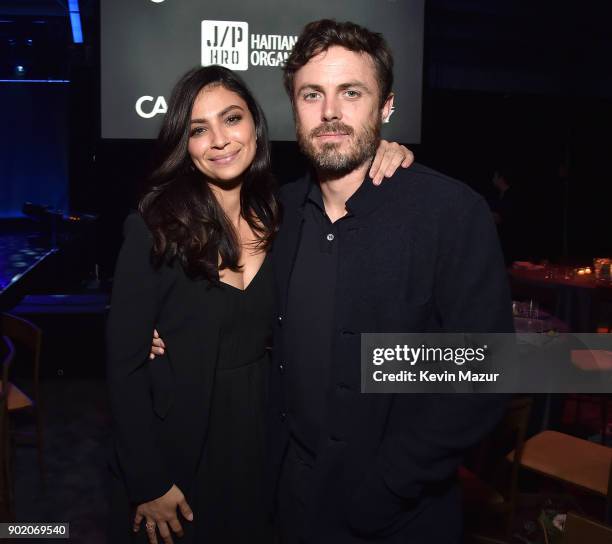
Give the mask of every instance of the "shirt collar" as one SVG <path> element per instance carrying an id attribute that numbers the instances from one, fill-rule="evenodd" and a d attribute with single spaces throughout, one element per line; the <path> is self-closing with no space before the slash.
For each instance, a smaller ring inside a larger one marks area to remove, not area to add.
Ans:
<path id="1" fill-rule="evenodd" d="M 321 211 L 325 212 L 325 209 L 321 191 L 320 186 L 313 178 L 311 175 L 310 186 L 306 196 L 306 201 L 312 203 L 318 207 Z"/>
<path id="2" fill-rule="evenodd" d="M 397 173 L 390 179 L 384 179 L 380 186 L 375 186 L 372 181 L 367 175 L 355 193 L 346 201 L 346 207 L 349 215 L 354 216 L 366 215 L 374 210 L 390 197 L 390 192 L 393 185 L 398 182 L 394 178 L 398 177 Z M 305 194 L 304 203 L 311 202 L 317 206 L 324 212 L 325 208 L 320 187 L 313 172 L 309 173 L 309 186 Z"/>

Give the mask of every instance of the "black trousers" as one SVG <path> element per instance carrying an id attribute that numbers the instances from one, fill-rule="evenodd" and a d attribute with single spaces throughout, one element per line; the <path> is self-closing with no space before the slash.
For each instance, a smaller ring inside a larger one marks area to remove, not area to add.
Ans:
<path id="1" fill-rule="evenodd" d="M 316 536 L 310 532 L 308 542 L 304 537 L 307 532 L 307 524 L 309 509 L 313 507 L 313 463 L 311 456 L 296 442 L 290 440 L 282 467 L 277 496 L 276 533 L 275 543 L 280 544 L 310 544 L 318 542 Z M 459 505 L 459 488 L 454 486 L 441 494 L 445 496 L 442 501 L 444 516 L 440 517 L 438 510 L 431 502 L 429 508 L 420 508 L 416 515 L 406 514 L 409 519 L 392 535 L 362 538 L 347 533 L 341 540 L 345 543 L 358 543 L 371 542 L 377 544 L 460 544 L 462 528 L 461 511 Z"/>
<path id="2" fill-rule="evenodd" d="M 309 455 L 295 441 L 290 440 L 284 460 L 279 483 L 277 498 L 277 514 L 276 518 L 277 540 L 278 544 L 304 544 L 304 532 L 306 528 L 306 518 L 307 510 L 312 504 L 312 477 L 313 465 Z"/>

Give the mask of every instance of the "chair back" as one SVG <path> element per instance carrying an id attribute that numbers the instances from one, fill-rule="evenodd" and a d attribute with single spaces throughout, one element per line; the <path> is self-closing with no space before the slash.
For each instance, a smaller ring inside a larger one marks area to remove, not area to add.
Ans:
<path id="1" fill-rule="evenodd" d="M 15 353 L 14 346 L 9 338 L 2 336 L 0 339 L 0 345 L 1 383 L 2 387 L 0 393 L 0 522 L 8 522 L 14 520 L 13 503 L 13 493 L 10 450 L 8 398 L 10 370 Z"/>
<path id="2" fill-rule="evenodd" d="M 509 410 L 505 417 L 503 424 L 514 433 L 515 437 L 514 451 L 515 453 L 512 464 L 511 481 L 511 486 L 509 492 L 510 496 L 516 497 L 518 486 L 518 476 L 521 464 L 521 460 L 533 401 L 532 397 L 520 397 L 512 400 Z"/>
<path id="3" fill-rule="evenodd" d="M 0 315 L 0 334 L 10 338 L 17 347 L 20 357 L 24 350 L 28 353 L 32 362 L 32 380 L 34 389 L 33 396 L 35 403 L 39 404 L 39 377 L 40 357 L 42 341 L 42 331 L 36 325 L 25 319 L 9 314 L 4 313 Z"/>
<path id="4" fill-rule="evenodd" d="M 5 385 L 9 383 L 10 369 L 14 358 L 15 352 L 12 341 L 7 336 L 1 336 L 0 348 L 0 358 L 1 369 L 0 367 L 1 378 L 0 382 L 2 386 L 0 389 L 0 433 L 4 431 L 7 427 L 5 418 L 8 418 L 8 387 Z"/>
<path id="5" fill-rule="evenodd" d="M 507 515 L 506 531 L 509 535 L 515 510 L 518 491 L 518 479 L 522 454 L 533 401 L 531 397 L 517 397 L 510 401 L 505 415 L 493 431 L 482 441 L 477 450 L 474 462 L 474 473 L 503 496 L 504 500 L 503 506 L 498 507 Z M 517 452 L 509 468 L 506 455 L 511 450 Z"/>
<path id="6" fill-rule="evenodd" d="M 512 486 L 503 495 L 511 495 L 514 489 L 513 484 L 518 478 L 518 473 L 533 401 L 531 397 L 518 397 L 511 400 L 504 416 L 496 427 L 481 443 L 476 454 L 474 469 L 476 473 L 499 490 L 502 485 L 500 478 L 503 467 L 507 467 L 505 456 L 508 452 L 513 450 L 516 452 L 512 464 L 510 481 Z"/>

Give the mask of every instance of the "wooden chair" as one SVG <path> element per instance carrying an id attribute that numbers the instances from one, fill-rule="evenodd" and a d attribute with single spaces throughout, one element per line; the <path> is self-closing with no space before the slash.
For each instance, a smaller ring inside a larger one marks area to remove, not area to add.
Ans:
<path id="1" fill-rule="evenodd" d="M 606 501 L 606 520 L 608 524 L 612 518 L 612 448 L 607 447 L 566 434 L 554 431 L 543 431 L 526 441 L 522 453 L 520 462 L 522 466 L 535 472 L 604 497 Z M 516 457 L 515 451 L 507 455 L 511 461 Z"/>
<path id="2" fill-rule="evenodd" d="M 572 364 L 577 368 L 583 371 L 612 372 L 612 355 L 609 351 L 601 350 L 592 350 L 582 349 L 580 350 L 572 350 L 570 355 Z M 600 443 L 605 446 L 607 433 L 609 414 L 608 406 L 609 402 L 612 398 L 611 394 L 587 394 L 583 393 L 570 395 L 576 404 L 574 420 L 578 425 L 581 421 L 581 407 L 583 402 L 588 402 L 599 405 L 600 417 Z"/>
<path id="3" fill-rule="evenodd" d="M 612 396 L 608 394 L 573 394 L 568 396 L 568 400 L 575 400 L 575 407 L 574 420 L 577 425 L 582 421 L 582 410 L 581 410 L 583 403 L 599 404 L 600 420 L 600 443 L 605 446 L 606 442 L 609 415 L 609 408 L 608 404 Z M 575 360 L 575 355 L 572 353 L 572 362 L 579 368 L 581 367 L 580 362 Z"/>
<path id="4" fill-rule="evenodd" d="M 11 464 L 11 455 L 9 428 L 9 419 L 8 402 L 10 386 L 5 387 L 5 384 L 9 384 L 9 375 L 10 369 L 14 356 L 14 348 L 10 339 L 4 336 L 0 338 L 1 373 L 0 392 L 0 522 L 6 523 L 14 520 L 13 491 L 13 482 Z"/>
<path id="5" fill-rule="evenodd" d="M 563 544 L 612 544 L 612 527 L 583 516 L 574 512 L 569 512 L 565 522 L 563 538 L 561 542 Z"/>
<path id="6" fill-rule="evenodd" d="M 473 471 L 461 466 L 459 475 L 462 491 L 464 508 L 466 512 L 466 542 L 508 542 L 511 537 L 518 494 L 518 478 L 520 467 L 521 453 L 524 443 L 533 400 L 527 396 L 511 400 L 506 414 L 495 430 L 486 437 L 478 448 Z M 512 450 L 519 452 L 509 465 L 506 457 L 507 451 Z M 475 518 L 478 523 L 470 523 Z"/>
<path id="7" fill-rule="evenodd" d="M 45 483 L 45 469 L 43 453 L 43 418 L 40 404 L 39 371 L 42 336 L 41 330 L 33 324 L 25 319 L 8 314 L 1 314 L 0 319 L 0 329 L 1 333 L 11 339 L 16 346 L 18 358 L 25 354 L 31 360 L 32 368 L 32 391 L 30 396 L 13 384 L 9 391 L 8 406 L 9 412 L 18 412 L 31 413 L 35 423 L 35 436 L 33 441 L 37 448 L 39 468 L 41 483 Z M 25 438 L 28 443 L 32 441 L 31 433 L 16 433 L 16 438 L 21 439 Z"/>

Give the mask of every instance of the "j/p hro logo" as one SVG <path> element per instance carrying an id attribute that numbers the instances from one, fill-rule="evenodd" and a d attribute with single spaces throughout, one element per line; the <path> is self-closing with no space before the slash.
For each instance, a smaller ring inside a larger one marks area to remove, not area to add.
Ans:
<path id="1" fill-rule="evenodd" d="M 203 20 L 202 24 L 202 66 L 218 64 L 234 70 L 248 70 L 248 41 L 249 31 L 247 22 Z"/>

